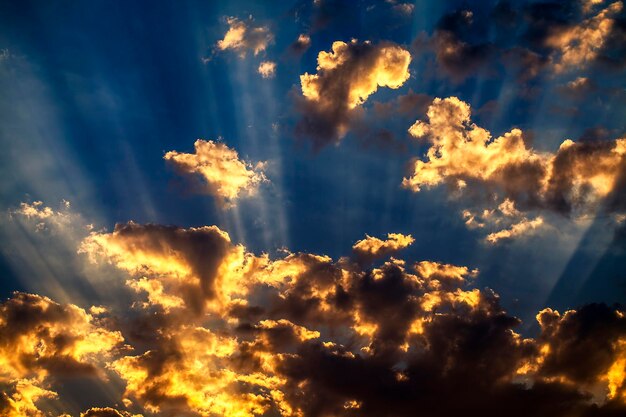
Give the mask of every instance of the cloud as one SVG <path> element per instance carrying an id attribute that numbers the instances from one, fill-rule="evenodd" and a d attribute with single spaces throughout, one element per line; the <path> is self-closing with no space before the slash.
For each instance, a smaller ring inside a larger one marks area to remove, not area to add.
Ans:
<path id="1" fill-rule="evenodd" d="M 456 82 L 461 81 L 469 76 L 474 75 L 488 63 L 492 61 L 496 48 L 492 43 L 479 41 L 471 38 L 470 34 L 480 33 L 480 29 L 476 27 L 474 20 L 474 13 L 469 10 L 461 10 L 444 15 L 438 23 L 434 33 L 428 43 L 429 48 L 433 50 L 438 63 Z"/>
<path id="2" fill-rule="evenodd" d="M 520 222 L 513 224 L 510 228 L 491 233 L 486 236 L 486 241 L 492 244 L 496 243 L 503 239 L 509 239 L 523 235 L 528 234 L 529 232 L 542 226 L 544 222 L 542 217 L 538 217 L 531 220 L 524 218 Z"/>
<path id="3" fill-rule="evenodd" d="M 382 240 L 378 238 L 366 235 L 366 238 L 357 242 L 353 246 L 353 251 L 359 260 L 370 261 L 377 258 L 385 257 L 407 247 L 415 241 L 411 235 L 405 235 L 398 233 L 388 233 L 388 240 Z"/>
<path id="4" fill-rule="evenodd" d="M 398 3 L 394 0 L 387 0 L 387 3 L 391 4 L 392 10 L 397 13 L 408 16 L 412 14 L 414 10 L 415 6 L 413 3 Z"/>
<path id="5" fill-rule="evenodd" d="M 602 50 L 607 40 L 612 33 L 615 22 L 613 17 L 623 9 L 623 3 L 619 1 L 610 4 L 576 24 L 562 27 L 557 26 L 550 31 L 545 41 L 546 45 L 554 50 L 553 57 L 554 69 L 557 73 L 573 69 L 577 69 L 596 59 Z M 586 13 L 592 11 L 592 4 L 586 3 L 583 8 Z"/>
<path id="6" fill-rule="evenodd" d="M 240 159 L 236 150 L 230 148 L 222 143 L 198 139 L 194 144 L 195 153 L 191 154 L 174 151 L 170 151 L 165 154 L 164 159 L 173 166 L 180 173 L 184 175 L 199 175 L 204 181 L 204 190 L 215 197 L 220 205 L 227 207 L 234 205 L 237 199 L 244 195 L 253 195 L 257 192 L 259 184 L 266 180 L 263 171 L 264 163 L 260 162 L 255 164 Z"/>
<path id="7" fill-rule="evenodd" d="M 557 377 L 566 382 L 591 389 L 603 385 L 608 399 L 624 402 L 626 398 L 626 340 L 623 335 L 626 328 L 626 319 L 622 311 L 617 311 L 603 304 L 589 304 L 578 310 L 570 310 L 563 314 L 548 308 L 538 314 L 537 319 L 541 327 L 541 334 L 538 340 L 541 347 L 541 355 L 537 361 L 539 374 L 551 377 Z M 584 361 L 579 360 L 582 356 L 586 357 Z"/>
<path id="8" fill-rule="evenodd" d="M 220 273 L 231 256 L 235 256 L 243 250 L 232 244 L 229 235 L 215 226 L 184 229 L 171 226 L 151 225 L 140 225 L 133 222 L 118 224 L 112 233 L 94 232 L 82 242 L 79 252 L 85 253 L 95 262 L 102 259 L 141 279 L 129 283 L 134 290 L 148 294 L 148 304 L 161 306 L 164 310 L 185 306 L 197 314 L 205 311 L 207 302 L 218 297 L 221 277 Z"/>
<path id="9" fill-rule="evenodd" d="M 46 399 L 54 399 L 58 397 L 55 392 L 47 390 L 36 385 L 36 381 L 25 379 L 19 379 L 7 384 L 4 380 L 0 385 L 2 386 L 2 392 L 0 392 L 0 411 L 4 417 L 44 417 L 43 412 L 37 407 L 36 402 Z"/>
<path id="10" fill-rule="evenodd" d="M 247 21 L 243 21 L 234 17 L 230 17 L 226 19 L 229 29 L 225 34 L 223 39 L 218 41 L 216 45 L 217 49 L 222 51 L 227 50 L 231 50 L 237 53 L 241 58 L 245 57 L 248 51 L 252 51 L 255 56 L 267 49 L 268 45 L 273 42 L 274 38 L 268 26 L 252 26 L 253 21 L 250 19 Z"/>
<path id="11" fill-rule="evenodd" d="M 401 47 L 391 43 L 382 43 L 375 45 L 369 42 L 358 42 L 354 40 L 349 43 L 338 41 L 334 42 L 330 52 L 322 51 L 318 54 L 317 74 L 306 73 L 300 76 L 302 96 L 297 98 L 297 107 L 302 116 L 296 128 L 297 134 L 310 138 L 313 142 L 313 148 L 318 149 L 328 144 L 337 142 L 347 133 L 350 122 L 356 111 L 379 87 L 399 88 L 410 76 L 408 69 L 411 59 L 410 53 Z"/>
<path id="12" fill-rule="evenodd" d="M 464 8 L 447 13 L 441 18 L 431 36 L 420 35 L 414 42 L 415 50 L 432 52 L 440 69 L 457 83 L 478 75 L 515 74 L 521 87 L 542 74 L 566 74 L 580 71 L 594 64 L 603 64 L 611 68 L 620 68 L 624 65 L 623 52 L 624 31 L 622 22 L 623 2 L 619 1 L 606 3 L 602 1 L 545 2 L 516 5 L 512 2 L 502 1 L 490 8 L 475 7 L 471 9 Z"/>
<path id="13" fill-rule="evenodd" d="M 56 378 L 103 374 L 105 360 L 110 357 L 123 341 L 120 331 L 106 329 L 99 318 L 72 304 L 59 304 L 46 297 L 37 295 L 17 292 L 11 298 L 0 305 L 0 382 L 4 390 L 0 398 L 0 411 L 6 416 L 44 416 L 36 404 L 40 399 L 57 399 L 57 393 L 49 389 L 48 384 Z"/>
<path id="14" fill-rule="evenodd" d="M 305 52 L 309 48 L 311 44 L 311 40 L 310 35 L 304 33 L 299 35 L 297 39 L 290 46 L 290 51 L 295 54 L 301 54 Z"/>
<path id="15" fill-rule="evenodd" d="M 258 73 L 264 78 L 273 78 L 275 75 L 276 67 L 276 63 L 271 61 L 262 61 L 258 68 Z"/>
<path id="16" fill-rule="evenodd" d="M 116 226 L 114 232 L 92 232 L 80 248 L 98 262 L 110 263 L 128 274 L 127 286 L 137 290 L 133 306 L 115 306 L 122 314 L 116 318 L 100 307 L 86 311 L 73 305 L 60 305 L 45 297 L 19 293 L 0 306 L 0 350 L 3 390 L 0 406 L 5 415 L 38 415 L 38 400 L 65 402 L 45 382 L 58 375 L 99 372 L 103 366 L 115 373 L 125 385 L 123 396 L 114 401 L 125 408 L 94 407 L 81 415 L 123 417 L 143 415 L 222 415 L 226 417 L 252 417 L 262 415 L 314 417 L 321 415 L 406 416 L 418 410 L 427 417 L 454 415 L 460 410 L 473 415 L 606 415 L 626 412 L 626 329 L 622 307 L 590 305 L 561 314 L 547 308 L 537 315 L 541 330 L 536 338 L 524 338 L 515 331 L 521 322 L 501 308 L 496 293 L 474 287 L 478 269 L 428 260 L 415 262 L 388 257 L 413 241 L 409 235 L 389 234 L 387 240 L 368 237 L 354 244 L 353 251 L 380 258 L 383 262 L 375 268 L 347 256 L 334 260 L 324 255 L 287 252 L 278 258 L 250 253 L 244 246 L 232 244 L 227 234 L 216 227 L 185 228 L 131 223 Z M 503 215 L 515 214 L 511 204 L 499 208 Z M 182 303 L 170 306 L 164 299 L 177 299 Z"/>
<path id="17" fill-rule="evenodd" d="M 132 414 L 125 411 L 119 411 L 110 407 L 94 407 L 80 414 L 80 417 L 143 417 L 138 414 Z"/>
<path id="18" fill-rule="evenodd" d="M 626 139 L 592 142 L 565 140 L 554 153 L 536 151 L 526 145 L 521 129 L 514 129 L 500 137 L 493 138 L 490 132 L 472 123 L 470 117 L 470 105 L 454 97 L 445 99 L 436 98 L 427 111 L 428 121 L 417 121 L 408 130 L 413 137 L 425 139 L 429 144 L 425 159 L 416 159 L 412 165 L 412 174 L 403 179 L 403 186 L 416 192 L 446 183 L 450 189 L 458 193 L 482 191 L 497 201 L 510 200 L 518 210 L 542 209 L 573 216 L 591 213 L 598 208 L 603 199 L 612 193 L 625 169 Z M 536 219 L 531 223 L 516 227 L 518 232 L 533 224 L 538 227 L 540 221 Z"/>

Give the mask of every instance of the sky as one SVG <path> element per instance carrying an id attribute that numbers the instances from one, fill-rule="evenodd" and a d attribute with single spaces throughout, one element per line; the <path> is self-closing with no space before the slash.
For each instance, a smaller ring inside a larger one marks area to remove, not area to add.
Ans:
<path id="1" fill-rule="evenodd" d="M 0 416 L 14 417 L 146 417 L 150 416 L 299 417 L 503 415 L 516 416 L 617 416 L 626 414 L 626 129 L 626 11 L 622 0 L 448 1 L 357 0 L 247 1 L 23 1 L 0 1 Z"/>

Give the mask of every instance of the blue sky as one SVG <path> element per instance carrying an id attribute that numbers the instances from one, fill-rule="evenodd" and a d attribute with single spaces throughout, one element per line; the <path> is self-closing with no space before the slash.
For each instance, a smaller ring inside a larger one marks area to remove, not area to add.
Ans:
<path id="1" fill-rule="evenodd" d="M 532 336 L 539 330 L 534 316 L 546 306 L 565 311 L 592 302 L 611 304 L 626 301 L 626 249 L 623 164 L 613 174 L 616 183 L 583 214 L 561 213 L 546 206 L 517 207 L 526 220 L 541 217 L 545 223 L 535 231 L 489 245 L 485 240 L 485 229 L 468 227 L 462 211 L 494 210 L 498 205 L 476 196 L 485 188 L 459 197 L 447 182 L 415 192 L 400 185 L 411 174 L 416 158 L 424 160 L 430 145 L 407 133 L 416 120 L 425 120 L 433 98 L 455 97 L 471 106 L 471 121 L 497 137 L 516 128 L 523 130 L 526 147 L 552 156 L 566 138 L 578 143 L 609 144 L 626 134 L 624 9 L 608 12 L 613 26 L 585 58 L 562 70 L 556 69 L 565 51 L 549 43 L 549 30 L 582 27 L 613 3 L 607 0 L 585 12 L 581 2 L 418 1 L 402 11 L 394 1 L 314 1 L 275 2 L 237 1 L 123 2 L 101 1 L 0 1 L 0 206 L 4 214 L 0 226 L 0 294 L 4 300 L 14 291 L 31 291 L 65 302 L 79 296 L 83 305 L 108 303 L 120 294 L 110 289 L 124 283 L 118 270 L 95 271 L 76 250 L 88 231 L 112 231 L 116 223 L 161 224 L 185 228 L 216 225 L 252 253 L 279 256 L 284 251 L 327 255 L 336 260 L 351 253 L 353 243 L 369 235 L 384 239 L 387 233 L 411 234 L 415 242 L 402 252 L 403 259 L 436 261 L 480 270 L 472 285 L 499 294 L 503 309 L 523 320 L 521 332 Z M 410 53 L 409 77 L 397 89 L 381 86 L 350 114 L 350 127 L 344 137 L 330 138 L 318 149 L 311 138 L 297 132 L 303 118 L 301 74 L 319 74 L 318 53 L 331 50 L 334 41 L 350 44 L 394 45 Z M 264 161 L 264 180 L 254 195 L 240 198 L 231 208 L 221 206 L 216 196 L 198 189 L 163 158 L 168 151 L 193 154 L 196 139 L 217 141 L 236 151 L 243 161 Z M 272 40 L 258 53 L 217 48 L 230 26 L 229 17 L 251 28 L 267 28 Z M 63 227 L 37 227 L 19 217 L 20 204 L 38 202 L 71 217 Z M 256 71 L 263 60 L 276 63 L 274 76 L 265 79 Z M 296 52 L 292 46 L 301 33 L 310 36 L 310 45 Z M 441 55 L 451 38 L 458 56 Z M 402 97 L 415 101 L 401 107 Z"/>
<path id="2" fill-rule="evenodd" d="M 431 34 L 444 14 L 457 10 L 462 3 L 418 3 L 410 16 L 393 14 L 386 3 L 339 4 L 327 23 L 319 25 L 319 10 L 306 2 L 267 4 L 255 2 L 198 2 L 162 3 L 146 9 L 142 3 L 62 2 L 57 4 L 4 2 L 0 45 L 6 52 L 2 64 L 2 127 L 3 160 L 2 203 L 6 210 L 30 199 L 53 205 L 64 199 L 102 228 L 129 220 L 191 226 L 218 224 L 255 251 L 275 251 L 280 247 L 339 256 L 365 233 L 378 236 L 391 232 L 412 233 L 416 239 L 410 253 L 415 257 L 469 265 L 481 269 L 480 283 L 506 296 L 504 303 L 517 314 L 531 315 L 560 278 L 584 283 L 599 301 L 622 302 L 624 294 L 620 277 L 608 279 L 564 265 L 575 264 L 579 257 L 615 272 L 623 263 L 610 252 L 622 248 L 620 239 L 608 246 L 589 229 L 580 247 L 566 237 L 542 236 L 489 249 L 454 213 L 460 209 L 437 189 L 416 195 L 398 186 L 411 158 L 423 150 L 405 132 L 412 119 L 384 121 L 411 152 L 399 152 L 384 145 L 363 145 L 349 133 L 339 146 L 330 146 L 314 154 L 292 131 L 298 116 L 293 110 L 293 94 L 298 92 L 300 74 L 315 71 L 317 51 L 329 50 L 333 40 L 384 40 L 410 46 L 417 37 Z M 409 80 L 398 90 L 381 89 L 363 106 L 371 111 L 373 102 L 383 103 L 410 91 L 440 97 L 457 96 L 471 104 L 476 123 L 500 135 L 515 126 L 532 132 L 534 148 L 553 151 L 564 138 L 578 139 L 592 128 L 602 128 L 611 139 L 624 133 L 623 73 L 593 68 L 566 75 L 543 74 L 521 87 L 512 72 L 495 62 L 460 81 L 441 73 L 432 54 L 413 54 Z M 175 177 L 161 159 L 167 150 L 190 151 L 196 138 L 220 139 L 251 160 L 270 161 L 271 182 L 258 198 L 243 202 L 235 212 L 217 211 L 210 196 L 189 193 L 175 184 Z M 270 26 L 276 41 L 261 55 L 241 59 L 233 52 L 215 53 L 214 46 L 227 30 L 226 16 L 253 17 L 255 24 Z M 576 76 L 591 74 L 598 84 L 616 89 L 613 95 L 594 93 L 574 101 L 558 89 Z M 5 258 L 6 293 L 29 286 L 28 278 L 11 271 L 11 260 Z M 561 308 L 589 300 L 573 288 L 567 294 L 553 295 Z M 288 50 L 299 34 L 311 32 L 311 46 L 299 57 Z M 277 62 L 276 78 L 264 80 L 255 72 L 260 61 L 267 59 Z M 516 42 L 493 30 L 478 25 L 480 42 Z M 487 22 L 493 4 L 486 2 L 472 13 Z M 522 88 L 536 89 L 529 100 L 519 94 Z M 600 235 L 613 233 L 598 226 Z"/>

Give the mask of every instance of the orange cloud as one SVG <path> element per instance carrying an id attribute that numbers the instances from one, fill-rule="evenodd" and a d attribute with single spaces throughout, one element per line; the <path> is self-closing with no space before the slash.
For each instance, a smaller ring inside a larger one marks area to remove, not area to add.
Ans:
<path id="1" fill-rule="evenodd" d="M 353 246 L 354 253 L 360 258 L 369 260 L 381 257 L 384 257 L 407 247 L 415 241 L 411 235 L 405 235 L 398 233 L 388 233 L 388 240 L 382 240 L 378 238 L 366 235 L 366 238 L 356 242 Z"/>
<path id="2" fill-rule="evenodd" d="M 300 110 L 304 117 L 298 128 L 301 133 L 315 139 L 318 146 L 339 140 L 347 133 L 351 117 L 355 109 L 362 105 L 380 86 L 396 89 L 403 85 L 410 75 L 408 69 L 411 59 L 410 53 L 400 46 L 390 43 L 383 43 L 374 45 L 369 42 L 358 42 L 354 40 L 350 42 L 334 41 L 330 52 L 322 51 L 318 54 L 317 74 L 306 73 L 300 76 L 302 95 Z"/>
<path id="3" fill-rule="evenodd" d="M 547 209 L 566 214 L 580 215 L 593 211 L 601 200 L 612 192 L 623 169 L 626 152 L 626 138 L 594 143 L 565 140 L 555 153 L 539 152 L 527 146 L 521 130 L 514 129 L 500 137 L 493 138 L 490 132 L 470 122 L 470 105 L 454 97 L 444 99 L 436 98 L 429 107 L 427 114 L 428 121 L 418 121 L 409 128 L 409 133 L 416 138 L 423 138 L 431 144 L 424 159 L 416 159 L 413 164 L 412 174 L 403 180 L 403 186 L 416 192 L 445 183 L 457 192 L 462 193 L 469 189 L 478 190 L 482 189 L 496 196 L 495 202 L 508 202 L 511 208 L 504 215 L 511 218 L 520 217 L 519 222 L 508 230 L 492 236 L 489 240 L 494 242 L 503 237 L 518 235 L 540 226 L 542 222 L 539 217 L 532 220 L 521 218 L 519 207 L 526 209 Z M 469 223 L 480 224 L 475 215 L 468 210 L 464 215 Z M 484 221 L 492 212 L 483 215 Z"/>
<path id="4" fill-rule="evenodd" d="M 206 191 L 215 197 L 223 206 L 235 205 L 235 201 L 243 195 L 254 195 L 262 182 L 266 180 L 262 171 L 264 164 L 260 162 L 254 165 L 249 162 L 240 159 L 236 151 L 219 142 L 199 140 L 194 143 L 195 153 L 191 154 L 172 151 L 166 153 L 164 159 L 173 165 L 180 173 L 188 175 L 200 175 L 204 181 Z"/>
<path id="5" fill-rule="evenodd" d="M 261 62 L 258 68 L 258 73 L 264 78 L 273 78 L 275 75 L 276 67 L 276 63 L 271 61 L 265 61 Z"/>
<path id="6" fill-rule="evenodd" d="M 12 372 L 6 378 L 13 386 L 0 400 L 0 411 L 38 410 L 37 401 L 59 401 L 45 383 L 55 373 L 68 369 L 95 372 L 104 365 L 124 383 L 123 408 L 92 408 L 84 416 L 129 417 L 130 411 L 159 415 L 197 415 L 306 417 L 316 415 L 351 416 L 356 409 L 365 416 L 410 415 L 419 405 L 430 415 L 452 415 L 454 408 L 446 401 L 456 394 L 470 413 L 479 414 L 496 406 L 498 414 L 530 403 L 532 413 L 563 407 L 565 415 L 594 408 L 626 410 L 624 365 L 626 348 L 623 311 L 601 305 L 586 306 L 562 315 L 546 309 L 537 316 L 542 330 L 537 339 L 525 339 L 514 331 L 521 321 L 505 312 L 493 291 L 475 288 L 473 281 L 479 271 L 468 267 L 425 260 L 413 263 L 388 257 L 413 242 L 411 235 L 389 234 L 387 240 L 368 237 L 354 244 L 353 250 L 387 259 L 375 269 L 348 256 L 335 260 L 323 255 L 289 252 L 275 259 L 266 254 L 256 255 L 231 242 L 227 234 L 214 226 L 186 228 L 130 223 L 116 226 L 114 232 L 93 232 L 79 249 L 98 261 L 108 262 L 129 274 L 128 285 L 135 290 L 132 315 L 102 322 L 96 314 L 111 314 L 99 306 L 86 311 L 71 305 L 63 307 L 42 296 L 18 295 L 0 307 L 0 369 Z M 516 216 L 515 206 L 504 202 L 499 211 L 505 216 Z M 103 327 L 104 323 L 120 326 L 119 332 Z M 128 349 L 116 349 L 123 339 Z"/>
<path id="7" fill-rule="evenodd" d="M 587 14 L 593 14 L 577 24 L 562 29 L 558 28 L 553 31 L 546 41 L 547 46 L 555 49 L 553 60 L 555 72 L 563 72 L 573 68 L 577 69 L 593 60 L 601 50 L 615 25 L 615 17 L 623 8 L 623 3 L 619 1 L 611 3 L 594 14 L 592 7 L 603 2 L 591 1 L 583 5 L 583 11 Z"/>
<path id="8" fill-rule="evenodd" d="M 44 416 L 37 405 L 37 401 L 56 399 L 58 395 L 47 386 L 51 381 L 58 377 L 102 374 L 106 361 L 123 341 L 121 333 L 102 327 L 98 319 L 77 306 L 71 304 L 61 305 L 46 297 L 23 293 L 15 293 L 13 297 L 0 305 L 0 386 L 7 387 L 0 397 L 0 413 L 9 417 Z"/>
<path id="9" fill-rule="evenodd" d="M 252 21 L 243 21 L 233 17 L 228 17 L 227 21 L 229 28 L 225 34 L 223 39 L 218 41 L 216 46 L 218 50 L 232 50 L 237 53 L 241 58 L 245 57 L 248 51 L 253 51 L 255 56 L 266 50 L 269 44 L 273 42 L 274 37 L 267 26 L 252 26 Z"/>

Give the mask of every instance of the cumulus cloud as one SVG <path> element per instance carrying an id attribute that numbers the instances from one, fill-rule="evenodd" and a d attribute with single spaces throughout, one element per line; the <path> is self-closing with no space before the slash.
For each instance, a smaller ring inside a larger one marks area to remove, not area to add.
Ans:
<path id="1" fill-rule="evenodd" d="M 162 282 L 161 295 L 180 298 L 184 303 L 171 309 L 150 300 L 156 295 L 139 291 L 136 307 L 145 314 L 141 320 L 127 323 L 127 344 L 137 342 L 131 335 L 142 334 L 144 349 L 112 360 L 109 365 L 126 384 L 125 396 L 148 412 L 164 415 L 191 413 L 250 417 L 260 415 L 303 416 L 329 415 L 412 415 L 417 408 L 429 417 L 451 415 L 460 410 L 483 415 L 582 415 L 626 411 L 624 376 L 626 329 L 622 310 L 601 305 L 589 306 L 560 315 L 548 308 L 537 315 L 542 330 L 537 338 L 524 338 L 514 331 L 521 322 L 504 311 L 493 292 L 473 287 L 476 269 L 426 260 L 414 263 L 387 257 L 413 241 L 409 235 L 389 234 L 387 240 L 368 237 L 354 244 L 353 251 L 388 259 L 376 268 L 345 256 L 336 261 L 326 256 L 303 253 L 288 253 L 276 259 L 251 253 L 242 246 L 231 244 L 226 234 L 215 227 L 191 229 L 131 224 L 116 227 L 115 232 L 94 234 L 85 241 L 84 250 L 129 272 L 128 286 L 147 278 Z M 220 299 L 219 308 L 195 309 L 186 297 L 191 293 L 210 302 Z M 203 291 L 201 281 L 209 282 L 210 291 Z M 585 362 L 586 352 L 595 352 L 591 361 Z M 515 210 L 509 205 L 500 209 L 509 214 Z M 190 285 L 191 291 L 180 291 L 183 285 Z"/>
<path id="2" fill-rule="evenodd" d="M 95 262 L 102 259 L 141 279 L 135 282 L 131 280 L 131 287 L 137 291 L 148 294 L 148 304 L 158 305 L 167 310 L 185 305 L 198 314 L 205 310 L 207 301 L 217 297 L 216 287 L 220 285 L 220 270 L 231 254 L 238 251 L 237 247 L 231 243 L 229 235 L 215 226 L 185 229 L 158 225 L 141 225 L 131 222 L 126 224 L 118 224 L 112 233 L 94 232 L 82 242 L 79 251 L 86 254 Z"/>
<path id="3" fill-rule="evenodd" d="M 408 69 L 411 59 L 410 53 L 401 47 L 391 43 L 373 44 L 369 42 L 359 42 L 354 40 L 348 43 L 340 41 L 333 42 L 331 52 L 321 51 L 318 55 L 317 74 L 306 73 L 300 76 L 302 96 L 297 99 L 298 109 L 303 116 L 296 128 L 297 133 L 312 139 L 314 148 L 318 149 L 325 145 L 338 142 L 347 132 L 354 113 L 380 86 L 396 89 L 403 85 L 410 75 Z"/>
<path id="4" fill-rule="evenodd" d="M 588 1 L 516 3 L 505 1 L 497 2 L 493 8 L 464 8 L 444 14 L 430 36 L 423 34 L 416 38 L 414 46 L 417 50 L 432 52 L 439 68 L 456 83 L 477 75 L 516 74 L 521 86 L 542 74 L 566 74 L 580 71 L 593 64 L 605 64 L 618 68 L 623 66 L 624 33 L 623 24 L 623 2 Z"/>
<path id="5" fill-rule="evenodd" d="M 571 69 L 576 69 L 593 61 L 602 50 L 608 38 L 612 33 L 615 22 L 614 18 L 623 8 L 623 3 L 619 1 L 610 4 L 594 13 L 593 6 L 602 2 L 588 3 L 583 5 L 584 12 L 592 14 L 577 24 L 563 27 L 557 27 L 548 34 L 545 44 L 554 49 L 554 68 L 556 72 L 562 72 Z"/>
<path id="6" fill-rule="evenodd" d="M 243 246 L 232 243 L 227 234 L 214 226 L 185 229 L 173 226 L 128 224 L 118 225 L 113 232 L 92 232 L 80 249 L 99 263 L 110 263 L 128 274 L 127 285 L 135 291 L 135 303 L 121 317 L 111 317 L 106 309 L 95 307 L 86 311 L 76 306 L 59 304 L 43 296 L 18 293 L 0 306 L 0 382 L 4 392 L 0 399 L 0 410 L 8 416 L 40 415 L 39 401 L 63 402 L 46 382 L 59 375 L 96 374 L 106 367 L 124 382 L 124 394 L 116 403 L 125 407 L 101 406 L 84 411 L 80 416 L 135 417 L 142 415 L 222 415 L 227 417 L 282 416 L 409 416 L 418 410 L 427 416 L 448 416 L 461 411 L 474 415 L 607 415 L 626 412 L 626 328 L 623 309 L 593 304 L 562 314 L 547 308 L 537 315 L 540 331 L 536 338 L 524 338 L 515 331 L 521 322 L 501 308 L 496 293 L 474 287 L 478 269 L 428 260 L 413 262 L 395 258 L 397 251 L 413 242 L 409 235 L 389 234 L 386 240 L 368 237 L 354 244 L 353 251 L 383 259 L 376 268 L 349 256 L 335 260 L 323 255 L 287 252 L 277 258 L 251 253 Z M 503 206 L 501 212 L 513 213 L 514 207 Z"/>
<path id="7" fill-rule="evenodd" d="M 265 61 L 261 62 L 258 68 L 258 73 L 264 78 L 273 78 L 275 75 L 276 67 L 276 63 L 271 61 Z"/>
<path id="8" fill-rule="evenodd" d="M 0 384 L 3 388 L 0 398 L 0 412 L 9 417 L 38 416 L 44 415 L 37 406 L 37 402 L 44 399 L 57 399 L 57 393 L 49 389 L 49 383 L 59 377 L 102 374 L 106 360 L 123 341 L 121 333 L 105 327 L 99 318 L 72 304 L 59 304 L 46 297 L 23 293 L 15 293 L 12 298 L 0 304 Z"/>
<path id="9" fill-rule="evenodd" d="M 378 238 L 366 235 L 366 238 L 356 242 L 353 246 L 353 251 L 357 257 L 362 260 L 371 260 L 388 256 L 389 255 L 407 247 L 415 241 L 411 235 L 405 235 L 398 233 L 388 233 L 388 240 L 382 240 Z"/>
<path id="10" fill-rule="evenodd" d="M 218 50 L 231 50 L 236 53 L 242 58 L 246 56 L 247 52 L 252 51 L 255 56 L 267 49 L 268 45 L 272 43 L 274 38 L 268 26 L 253 26 L 253 20 L 243 21 L 234 17 L 230 17 L 226 19 L 229 29 L 225 34 L 223 39 L 218 41 L 216 45 Z"/>
<path id="11" fill-rule="evenodd" d="M 198 139 L 194 144 L 195 152 L 193 154 L 170 151 L 165 154 L 164 159 L 169 163 L 180 173 L 184 175 L 198 175 L 204 180 L 204 190 L 215 197 L 220 205 L 226 207 L 234 205 L 237 199 L 244 195 L 254 195 L 257 191 L 260 184 L 266 180 L 263 173 L 264 163 L 260 162 L 254 164 L 240 159 L 236 150 L 230 148 L 223 143 Z"/>
<path id="12" fill-rule="evenodd" d="M 624 171 L 626 148 L 626 139 L 592 142 L 565 140 L 555 153 L 537 151 L 527 146 L 521 129 L 514 129 L 494 139 L 490 132 L 470 122 L 470 105 L 454 97 L 444 99 L 436 98 L 428 109 L 427 116 L 428 121 L 418 121 L 409 128 L 409 133 L 416 138 L 425 139 L 430 145 L 424 159 L 416 159 L 412 165 L 412 174 L 403 180 L 403 186 L 417 192 L 425 188 L 446 184 L 457 192 L 483 190 L 498 201 L 509 200 L 520 210 L 543 209 L 574 216 L 590 213 L 598 208 L 599 203 L 613 191 Z M 536 219 L 531 222 L 526 221 L 516 227 L 516 231 L 527 230 L 530 225 L 539 226 L 541 222 Z"/>

